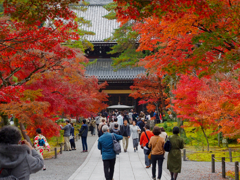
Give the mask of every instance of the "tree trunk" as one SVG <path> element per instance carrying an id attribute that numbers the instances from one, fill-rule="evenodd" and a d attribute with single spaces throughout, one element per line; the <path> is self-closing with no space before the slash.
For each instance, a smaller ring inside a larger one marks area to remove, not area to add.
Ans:
<path id="1" fill-rule="evenodd" d="M 159 107 L 159 103 L 157 102 L 156 104 L 155 102 L 156 110 L 158 114 L 159 120 L 160 118 L 160 114 Z M 154 125 L 157 124 L 157 121 L 155 121 Z"/>
<path id="2" fill-rule="evenodd" d="M 14 118 L 14 124 L 17 128 L 19 126 L 18 119 L 16 118 Z"/>
<path id="3" fill-rule="evenodd" d="M 161 106 L 160 107 L 162 118 L 163 121 L 163 117 L 164 113 L 163 113 L 165 110 L 165 104 L 164 100 L 163 91 L 161 80 L 162 80 L 159 76 L 158 79 L 158 83 L 159 81 L 158 86 L 160 93 Z"/>
<path id="4" fill-rule="evenodd" d="M 24 127 L 23 123 L 18 123 L 20 124 L 20 128 L 22 135 L 24 138 L 25 139 L 33 146 L 33 145 L 30 138 L 26 133 L 25 127 Z"/>
<path id="5" fill-rule="evenodd" d="M 219 131 L 218 136 L 218 147 L 220 147 L 220 135 L 221 135 Z M 218 131 L 220 129 L 219 125 L 218 127 Z"/>
<path id="6" fill-rule="evenodd" d="M 1 115 L 3 122 L 3 126 L 9 125 L 8 116 L 8 115 L 1 114 Z"/>
<path id="7" fill-rule="evenodd" d="M 183 126 L 184 121 L 180 121 L 179 123 L 180 135 L 185 138 L 187 137 L 186 134 L 185 130 L 183 130 L 185 129 L 180 127 Z"/>
<path id="8" fill-rule="evenodd" d="M 201 128 L 204 134 L 205 138 L 207 142 L 207 150 L 209 153 L 209 142 L 206 134 L 202 126 L 201 127 Z"/>

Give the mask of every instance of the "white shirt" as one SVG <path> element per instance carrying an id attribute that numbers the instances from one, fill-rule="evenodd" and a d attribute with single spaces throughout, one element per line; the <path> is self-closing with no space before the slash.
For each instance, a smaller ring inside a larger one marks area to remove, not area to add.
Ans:
<path id="1" fill-rule="evenodd" d="M 123 117 L 124 116 L 120 115 L 118 116 L 117 117 L 118 121 L 116 122 L 120 125 L 119 126 L 123 125 Z"/>
<path id="2" fill-rule="evenodd" d="M 167 134 L 166 132 L 161 132 L 161 134 L 159 136 L 163 138 L 165 140 L 166 140 Z"/>

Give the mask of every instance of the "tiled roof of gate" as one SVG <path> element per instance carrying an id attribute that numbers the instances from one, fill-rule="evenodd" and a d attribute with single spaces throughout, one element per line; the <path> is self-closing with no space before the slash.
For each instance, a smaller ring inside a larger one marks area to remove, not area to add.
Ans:
<path id="1" fill-rule="evenodd" d="M 95 4 L 103 4 L 103 5 L 113 2 L 113 0 L 85 0 L 85 1 L 90 3 L 90 5 Z"/>
<path id="2" fill-rule="evenodd" d="M 105 18 L 102 17 L 107 14 L 108 14 L 108 11 L 101 5 L 91 5 L 89 6 L 85 6 L 88 8 L 87 11 L 83 12 L 79 10 L 74 10 L 77 14 L 78 17 L 83 17 L 87 20 L 90 20 L 92 25 L 91 27 L 83 26 L 83 29 L 87 31 L 91 31 L 95 33 L 95 35 L 89 35 L 85 37 L 91 42 L 103 42 L 104 40 L 105 39 L 111 37 L 113 32 L 114 32 L 114 29 L 116 29 L 119 27 L 120 23 L 119 23 L 115 20 L 109 20 Z"/>
<path id="3" fill-rule="evenodd" d="M 145 72 L 144 68 L 140 67 L 130 68 L 132 67 L 122 68 L 116 71 L 115 72 L 112 66 L 112 60 L 110 59 L 98 59 L 97 62 L 91 65 L 87 66 L 86 71 L 86 75 L 89 76 L 94 76 L 98 78 L 98 80 L 132 80 L 137 77 L 137 75 Z"/>

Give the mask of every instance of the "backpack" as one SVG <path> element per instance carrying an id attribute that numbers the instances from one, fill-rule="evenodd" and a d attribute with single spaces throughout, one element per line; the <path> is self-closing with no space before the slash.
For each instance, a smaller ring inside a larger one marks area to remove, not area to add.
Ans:
<path id="1" fill-rule="evenodd" d="M 117 155 L 118 154 L 121 153 L 121 147 L 120 143 L 116 140 L 116 138 L 112 133 L 113 145 L 113 149 Z"/>
<path id="2" fill-rule="evenodd" d="M 171 143 L 169 139 L 168 138 L 164 145 L 164 149 L 166 152 L 170 152 L 171 148 Z"/>
<path id="3" fill-rule="evenodd" d="M 103 134 L 102 130 L 103 126 L 102 124 L 100 130 L 98 130 L 98 137 L 101 137 Z"/>
<path id="4" fill-rule="evenodd" d="M 45 141 L 44 138 L 40 138 L 42 139 L 38 139 L 38 145 L 40 146 L 44 146 L 45 145 Z"/>

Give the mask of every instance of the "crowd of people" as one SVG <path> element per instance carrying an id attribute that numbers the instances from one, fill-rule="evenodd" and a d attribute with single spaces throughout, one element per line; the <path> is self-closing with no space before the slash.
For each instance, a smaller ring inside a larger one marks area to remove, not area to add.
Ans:
<path id="1" fill-rule="evenodd" d="M 82 144 L 82 152 L 88 152 L 87 138 L 89 129 L 92 136 L 98 135 L 98 148 L 101 152 L 106 180 L 113 180 L 116 157 L 120 153 L 119 148 L 121 143 L 124 153 L 128 152 L 130 136 L 132 140 L 134 153 L 138 151 L 140 146 L 143 150 L 143 154 L 145 158 L 146 169 L 152 167 L 152 180 L 160 180 L 162 175 L 162 166 L 165 156 L 165 145 L 168 140 L 171 144 L 171 150 L 169 150 L 167 161 L 167 168 L 169 169 L 171 176 L 171 180 L 176 180 L 178 175 L 181 171 L 181 150 L 183 147 L 183 140 L 179 135 L 179 127 L 173 127 L 173 136 L 168 137 L 168 136 L 163 127 L 154 126 L 152 132 L 148 123 L 151 118 L 151 116 L 142 112 L 139 114 L 132 110 L 129 112 L 125 111 L 121 113 L 116 110 L 109 114 L 105 111 L 104 111 L 94 118 L 90 118 L 82 120 L 82 125 L 78 135 L 81 136 Z M 44 150 L 50 150 L 50 147 L 40 128 L 36 129 L 36 135 L 34 138 L 33 146 L 26 140 L 21 141 L 21 134 L 18 128 L 11 126 L 5 126 L 0 131 L 0 178 L 5 177 L 24 179 L 29 179 L 30 174 L 38 171 L 42 169 L 46 170 L 43 159 L 43 154 Z M 61 130 L 63 130 L 64 142 L 65 143 L 64 150 L 69 151 L 76 150 L 76 146 L 74 140 L 74 125 L 67 119 L 64 127 L 60 125 Z M 161 117 L 155 112 L 154 117 L 155 123 L 162 121 Z M 158 167 L 158 173 L 156 176 L 156 167 Z"/>
<path id="2" fill-rule="evenodd" d="M 133 145 L 134 152 L 138 151 L 139 146 L 143 149 L 143 153 L 145 158 L 145 162 L 146 168 L 150 168 L 152 165 L 152 180 L 160 180 L 162 175 L 162 165 L 165 158 L 165 148 L 164 146 L 167 140 L 171 143 L 171 149 L 168 154 L 167 163 L 167 167 L 170 172 L 171 176 L 171 180 L 176 180 L 178 175 L 181 171 L 181 153 L 180 149 L 183 149 L 183 139 L 179 135 L 179 128 L 174 126 L 173 131 L 173 136 L 168 137 L 168 136 L 163 127 L 155 126 L 151 132 L 150 126 L 147 121 L 151 119 L 150 115 L 146 115 L 141 111 L 139 115 L 132 110 L 129 112 L 119 112 L 115 109 L 109 116 L 106 111 L 100 114 L 95 118 L 96 122 L 99 139 L 98 140 L 98 149 L 101 151 L 104 168 L 104 171 L 106 180 L 113 180 L 115 161 L 116 163 L 116 156 L 118 153 L 114 152 L 114 147 L 115 145 L 113 139 L 115 139 L 119 142 L 122 139 L 122 143 L 123 151 L 126 153 L 128 149 L 128 144 L 130 137 L 132 137 Z M 162 121 L 161 116 L 155 113 L 155 123 L 158 123 Z M 156 167 L 158 167 L 158 173 L 156 176 Z"/>

